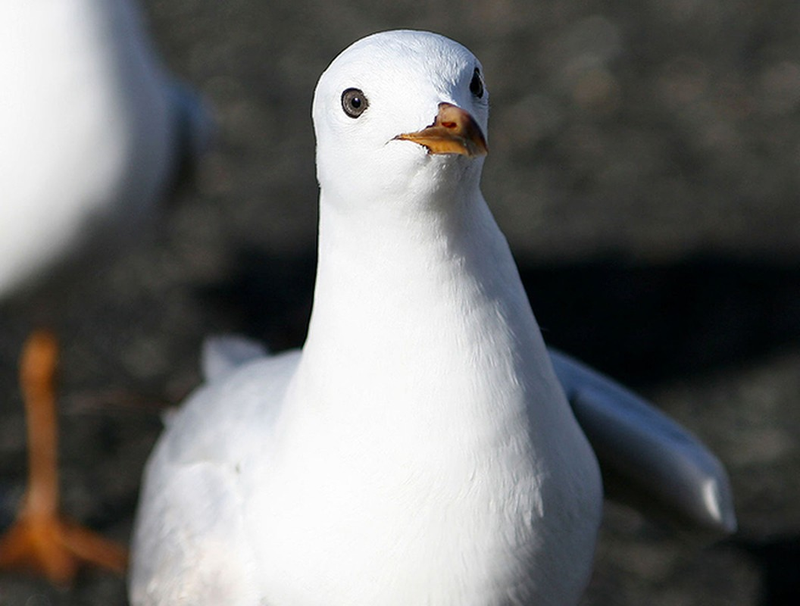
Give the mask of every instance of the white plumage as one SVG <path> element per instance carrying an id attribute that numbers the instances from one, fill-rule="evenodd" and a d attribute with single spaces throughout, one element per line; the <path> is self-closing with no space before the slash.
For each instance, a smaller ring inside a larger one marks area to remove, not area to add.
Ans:
<path id="1" fill-rule="evenodd" d="M 567 604 L 576 602 L 589 576 L 601 506 L 598 466 L 557 382 L 510 253 L 479 191 L 482 158 L 455 154 L 429 154 L 423 145 L 394 138 L 431 125 L 442 102 L 460 106 L 486 133 L 487 95 L 477 96 L 469 89 L 479 62 L 466 48 L 438 35 L 405 31 L 379 34 L 356 43 L 333 62 L 317 84 L 314 106 L 320 197 L 320 255 L 312 321 L 303 351 L 254 361 L 197 392 L 170 423 L 148 466 L 134 541 L 131 599 L 134 604 L 409 605 Z M 350 87 L 362 90 L 369 107 L 356 119 L 343 112 L 342 95 Z"/>
<path id="2" fill-rule="evenodd" d="M 200 147 L 208 134 L 209 121 L 200 102 L 165 74 L 150 45 L 135 7 L 129 0 L 4 0 L 0 5 L 0 163 L 3 175 L 3 191 L 0 206 L 0 297 L 30 281 L 96 236 L 117 227 L 116 237 L 127 234 L 150 210 L 174 179 L 184 146 Z"/>
<path id="3" fill-rule="evenodd" d="M 350 46 L 330 65 L 318 83 L 313 104 L 320 197 L 319 258 L 313 313 L 304 349 L 269 358 L 251 344 L 224 339 L 211 342 L 203 352 L 208 382 L 172 417 L 147 466 L 134 535 L 130 598 L 133 605 L 328 606 L 488 606 L 577 604 L 590 574 L 602 500 L 598 463 L 574 417 L 555 374 L 505 240 L 494 221 L 479 189 L 489 105 L 479 61 L 463 46 L 433 33 L 398 31 L 373 35 Z M 560 375 L 600 442 L 613 435 L 626 447 L 635 444 L 649 452 L 680 452 L 663 465 L 681 491 L 697 494 L 696 467 L 717 481 L 725 508 L 730 506 L 724 469 L 699 444 L 621 388 L 567 358 L 554 355 Z M 668 506 L 678 510 L 695 506 L 679 495 Z M 730 507 L 728 517 L 711 524 L 735 524 Z"/>

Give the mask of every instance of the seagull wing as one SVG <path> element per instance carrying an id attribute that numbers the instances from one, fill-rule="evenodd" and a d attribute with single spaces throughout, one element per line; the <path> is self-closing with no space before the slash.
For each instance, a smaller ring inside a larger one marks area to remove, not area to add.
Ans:
<path id="1" fill-rule="evenodd" d="M 208 337 L 204 340 L 201 356 L 201 366 L 205 380 L 210 382 L 224 376 L 244 364 L 253 360 L 267 356 L 269 352 L 265 346 L 257 341 L 236 335 L 220 335 Z"/>
<path id="2" fill-rule="evenodd" d="M 268 441 L 287 386 L 299 361 L 299 351 L 276 356 L 251 358 L 237 368 L 222 368 L 223 357 L 218 359 L 223 375 L 198 390 L 171 418 L 146 467 L 133 536 L 129 594 L 133 606 L 213 605 L 248 606 L 258 603 L 259 578 L 246 511 L 246 495 L 252 492 L 253 468 Z"/>
<path id="3" fill-rule="evenodd" d="M 661 514 L 682 526 L 719 534 L 729 534 L 736 530 L 736 521 L 728 476 L 721 462 L 691 433 L 650 404 L 612 380 L 560 352 L 550 349 L 551 360 L 576 417 L 596 453 L 601 466 L 607 496 L 632 505 L 643 512 Z"/>
<path id="4" fill-rule="evenodd" d="M 216 606 L 220 604 L 235 606 L 249 606 L 257 602 L 256 589 L 252 573 L 253 563 L 242 513 L 241 498 L 234 474 L 224 466 L 210 462 L 200 462 L 188 465 L 165 464 L 163 450 L 150 466 L 148 483 L 144 492 L 133 549 L 136 560 L 130 578 L 130 598 L 133 606 L 162 606 L 171 605 Z"/>

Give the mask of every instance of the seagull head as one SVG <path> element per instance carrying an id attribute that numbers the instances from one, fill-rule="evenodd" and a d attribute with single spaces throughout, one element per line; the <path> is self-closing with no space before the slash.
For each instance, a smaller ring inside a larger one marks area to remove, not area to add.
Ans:
<path id="1" fill-rule="evenodd" d="M 418 203 L 460 195 L 465 190 L 477 193 L 484 156 L 487 152 L 488 95 L 480 62 L 467 48 L 443 36 L 426 32 L 401 30 L 374 34 L 356 42 L 340 54 L 321 76 L 314 95 L 313 114 L 317 143 L 317 172 L 323 195 L 346 204 L 369 203 L 379 204 L 388 200 L 413 200 Z"/>

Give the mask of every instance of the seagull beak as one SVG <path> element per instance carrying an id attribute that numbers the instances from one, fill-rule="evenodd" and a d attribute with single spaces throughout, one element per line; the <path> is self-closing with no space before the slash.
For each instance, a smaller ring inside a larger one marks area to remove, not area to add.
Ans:
<path id="1" fill-rule="evenodd" d="M 429 154 L 460 154 L 469 157 L 476 157 L 486 155 L 488 151 L 486 140 L 480 128 L 472 116 L 462 109 L 450 103 L 443 102 L 438 105 L 438 113 L 433 124 L 417 132 L 401 134 L 394 139 L 415 142 L 427 148 Z"/>

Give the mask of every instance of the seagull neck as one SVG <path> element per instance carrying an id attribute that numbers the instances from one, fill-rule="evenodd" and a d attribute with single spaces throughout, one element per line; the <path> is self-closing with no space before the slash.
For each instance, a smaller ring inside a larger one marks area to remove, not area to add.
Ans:
<path id="1" fill-rule="evenodd" d="M 462 198 L 459 203 L 403 215 L 402 211 L 384 208 L 363 217 L 345 215 L 322 199 L 320 216 L 319 261 L 312 317 L 300 369 L 306 385 L 316 385 L 314 399 L 332 390 L 347 391 L 351 384 L 364 384 L 363 376 L 371 377 L 370 385 L 393 385 L 398 393 L 417 392 L 425 401 L 432 386 L 469 382 L 486 367 L 492 367 L 503 382 L 517 373 L 518 367 L 544 355 L 543 345 L 508 246 L 479 192 L 471 198 Z M 479 389 L 492 389 L 490 376 Z"/>
<path id="2" fill-rule="evenodd" d="M 321 199 L 319 234 L 319 259 L 309 340 L 313 340 L 319 330 L 352 324 L 363 327 L 365 322 L 376 322 L 372 329 L 391 329 L 405 316 L 423 315 L 429 309 L 447 305 L 467 294 L 458 288 L 468 282 L 489 290 L 499 281 L 518 282 L 518 275 L 507 245 L 479 191 L 473 196 L 448 201 L 442 204 L 404 208 L 396 202 L 381 202 L 366 211 L 347 212 Z"/>

